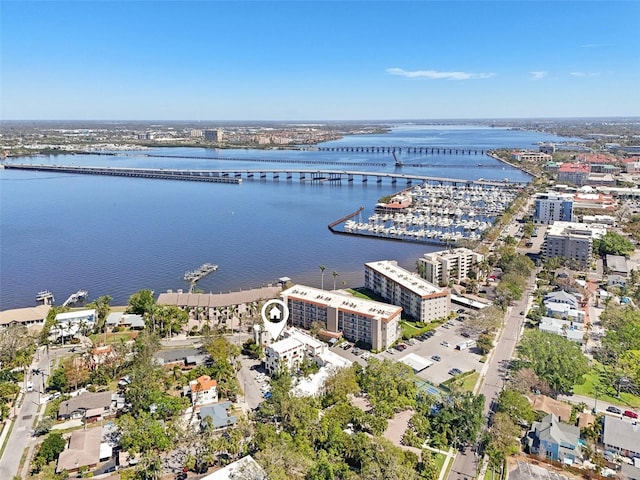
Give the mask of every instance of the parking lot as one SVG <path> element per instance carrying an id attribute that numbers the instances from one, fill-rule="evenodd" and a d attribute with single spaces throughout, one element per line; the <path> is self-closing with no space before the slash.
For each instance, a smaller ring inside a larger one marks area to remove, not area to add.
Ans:
<path id="1" fill-rule="evenodd" d="M 480 371 L 483 365 L 480 361 L 481 357 L 473 347 L 460 350 L 456 348 L 458 344 L 472 340 L 463 336 L 461 331 L 462 321 L 453 320 L 435 329 L 432 337 L 422 341 L 418 340 L 412 345 L 406 342 L 407 348 L 401 352 L 394 349 L 388 350 L 378 355 L 379 358 L 398 361 L 407 355 L 413 353 L 434 363 L 417 374 L 419 378 L 430 382 L 436 385 L 451 378 L 450 370 L 456 368 L 463 372 L 474 370 Z M 434 356 L 440 360 L 433 360 Z"/>

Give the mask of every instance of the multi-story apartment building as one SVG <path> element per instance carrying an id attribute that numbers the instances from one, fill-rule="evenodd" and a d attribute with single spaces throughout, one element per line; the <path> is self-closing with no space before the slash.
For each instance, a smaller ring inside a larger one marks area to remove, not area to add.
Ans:
<path id="1" fill-rule="evenodd" d="M 548 224 L 557 221 L 573 222 L 573 196 L 569 194 L 550 192 L 536 194 L 535 199 L 533 220 L 536 223 Z"/>
<path id="2" fill-rule="evenodd" d="M 465 248 L 454 248 L 456 249 L 446 250 L 429 253 L 418 259 L 418 270 L 421 276 L 428 282 L 435 285 L 447 285 L 450 281 L 459 282 L 464 279 L 468 278 L 469 272 L 478 264 L 484 260 L 484 256 L 469 249 Z"/>
<path id="3" fill-rule="evenodd" d="M 223 134 L 222 130 L 218 129 L 214 130 L 205 130 L 204 133 L 204 137 L 205 141 L 209 141 L 213 142 L 218 143 L 222 142 Z"/>
<path id="4" fill-rule="evenodd" d="M 400 336 L 400 320 L 402 308 L 397 306 L 355 297 L 350 295 L 333 291 L 327 291 L 301 285 L 295 285 L 281 293 L 281 299 L 287 303 L 290 315 L 289 320 L 292 325 L 307 329 L 311 329 L 313 322 L 319 322 L 328 332 L 342 332 L 346 339 L 355 342 L 359 341 L 370 346 L 375 350 L 383 350 L 392 345 Z"/>
<path id="5" fill-rule="evenodd" d="M 541 151 L 537 152 L 533 151 L 518 151 L 513 154 L 516 159 L 520 161 L 531 161 L 544 163 L 545 162 L 551 161 L 553 157 L 549 154 Z"/>
<path id="6" fill-rule="evenodd" d="M 286 368 L 290 372 L 295 372 L 302 363 L 305 357 L 305 347 L 304 343 L 297 339 L 292 337 L 288 337 L 268 345 L 265 350 L 265 370 L 270 374 L 280 372 Z"/>
<path id="7" fill-rule="evenodd" d="M 567 183 L 579 186 L 585 185 L 587 183 L 590 172 L 590 166 L 586 164 L 568 163 L 563 163 L 558 170 L 558 175 L 557 179 L 559 183 Z"/>
<path id="8" fill-rule="evenodd" d="M 365 263 L 365 287 L 380 296 L 386 301 L 402 307 L 407 315 L 423 322 L 429 322 L 447 316 L 451 309 L 450 291 L 439 288 L 420 277 L 398 266 L 396 261 L 385 261 Z"/>
<path id="9" fill-rule="evenodd" d="M 556 257 L 560 257 L 569 260 L 573 260 L 582 265 L 588 264 L 591 260 L 593 240 L 602 237 L 606 232 L 606 226 L 595 224 L 586 224 L 574 222 L 555 222 L 547 231 L 543 251 L 545 259 Z"/>

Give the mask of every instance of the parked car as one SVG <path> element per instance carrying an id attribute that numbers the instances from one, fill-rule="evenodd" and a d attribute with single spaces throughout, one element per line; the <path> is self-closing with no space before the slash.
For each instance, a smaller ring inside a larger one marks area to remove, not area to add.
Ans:
<path id="1" fill-rule="evenodd" d="M 462 372 L 461 370 L 457 368 L 452 368 L 448 373 L 453 376 L 463 373 Z"/>
<path id="2" fill-rule="evenodd" d="M 614 406 L 610 406 L 605 410 L 608 412 L 616 414 L 622 414 L 622 410 Z"/>
<path id="3" fill-rule="evenodd" d="M 434 355 L 430 358 L 433 358 L 431 359 L 438 362 L 441 361 L 441 357 L 437 355 Z"/>
<path id="4" fill-rule="evenodd" d="M 637 419 L 639 416 L 636 412 L 629 410 L 625 410 L 623 414 L 625 416 L 629 418 Z"/>
<path id="5" fill-rule="evenodd" d="M 351 344 L 347 344 L 344 348 L 344 350 L 348 350 L 352 348 L 352 345 Z"/>
<path id="6" fill-rule="evenodd" d="M 444 341 L 440 343 L 442 344 L 441 345 L 445 347 L 450 347 L 451 345 L 448 341 Z"/>

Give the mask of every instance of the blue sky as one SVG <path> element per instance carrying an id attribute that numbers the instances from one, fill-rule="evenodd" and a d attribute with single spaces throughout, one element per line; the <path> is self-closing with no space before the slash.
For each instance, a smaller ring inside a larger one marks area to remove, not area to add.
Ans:
<path id="1" fill-rule="evenodd" d="M 10 1 L 0 0 L 1 119 L 350 120 L 613 116 L 640 116 L 640 1 L 457 1 L 262 1 Z"/>

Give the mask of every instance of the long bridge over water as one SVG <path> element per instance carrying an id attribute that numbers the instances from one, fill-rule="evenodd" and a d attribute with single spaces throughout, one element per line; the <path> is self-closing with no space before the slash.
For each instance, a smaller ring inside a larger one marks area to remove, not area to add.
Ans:
<path id="1" fill-rule="evenodd" d="M 317 150 L 324 151 L 338 152 L 385 153 L 397 153 L 418 154 L 456 155 L 485 155 L 485 150 L 481 149 L 438 146 L 439 147 L 416 146 L 411 147 L 389 146 L 333 146 L 331 147 L 317 147 Z"/>
<path id="2" fill-rule="evenodd" d="M 341 184 L 345 182 L 350 185 L 358 182 L 364 185 L 369 183 L 382 184 L 385 180 L 393 186 L 400 182 L 410 186 L 414 183 L 419 184 L 426 183 L 456 185 L 474 185 L 492 187 L 513 187 L 515 184 L 507 181 L 458 179 L 391 172 L 383 172 L 307 169 L 218 169 L 214 170 L 184 169 L 129 168 L 61 165 L 13 164 L 8 163 L 3 165 L 5 169 L 13 169 L 65 173 L 173 180 L 208 182 L 213 183 L 240 184 L 244 180 L 271 181 L 294 181 L 314 183 L 330 183 Z"/>

